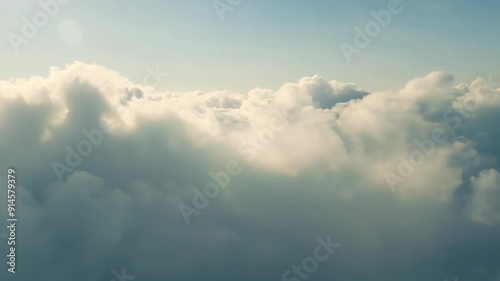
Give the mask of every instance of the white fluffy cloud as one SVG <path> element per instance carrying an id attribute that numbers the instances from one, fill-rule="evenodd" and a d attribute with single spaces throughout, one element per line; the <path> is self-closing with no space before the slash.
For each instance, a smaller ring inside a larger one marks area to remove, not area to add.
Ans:
<path id="1" fill-rule="evenodd" d="M 483 261 L 493 254 L 487 250 L 472 257 L 461 257 L 446 269 L 436 269 L 435 264 L 448 260 L 453 251 L 443 238 L 458 230 L 462 230 L 461 239 L 469 242 L 486 225 L 499 231 L 499 128 L 491 121 L 500 118 L 500 91 L 494 89 L 482 78 L 467 84 L 457 84 L 451 74 L 436 72 L 413 80 L 397 91 L 368 92 L 351 83 L 328 81 L 318 76 L 306 77 L 295 83 L 286 84 L 276 91 L 256 88 L 248 93 L 218 92 L 158 92 L 147 86 L 136 84 L 117 73 L 100 66 L 76 62 L 63 69 L 52 68 L 49 76 L 0 82 L 0 151 L 3 171 L 10 165 L 17 168 L 19 176 L 20 260 L 18 280 L 110 280 L 110 269 L 128 266 L 129 272 L 141 280 L 193 279 L 228 280 L 243 276 L 249 280 L 277 280 L 286 269 L 308 251 L 317 236 L 332 233 L 343 246 L 338 258 L 317 274 L 319 280 L 333 275 L 343 280 L 358 280 L 364 276 L 352 268 L 363 265 L 375 280 L 399 277 L 398 272 L 388 276 L 381 268 L 395 265 L 404 268 L 433 254 L 438 244 L 450 251 L 433 258 L 415 277 L 440 278 L 441 274 L 460 269 L 464 275 L 491 279 L 499 269 Z M 201 188 L 212 179 L 208 173 L 222 171 L 229 161 L 236 161 L 243 172 L 232 178 L 227 188 L 186 226 L 178 207 L 181 202 L 192 206 L 193 187 Z M 87 138 L 81 131 L 95 132 L 105 124 L 106 129 L 97 143 L 78 162 L 68 151 L 78 151 Z M 59 171 L 61 182 L 54 170 L 54 161 L 68 168 Z M 388 253 L 397 247 L 405 257 Z M 74 167 L 68 164 L 67 158 L 80 163 Z M 392 187 L 387 174 L 395 176 Z M 494 237 L 493 233 L 486 233 L 485 239 Z M 4 197 L 0 207 L 6 209 Z"/>

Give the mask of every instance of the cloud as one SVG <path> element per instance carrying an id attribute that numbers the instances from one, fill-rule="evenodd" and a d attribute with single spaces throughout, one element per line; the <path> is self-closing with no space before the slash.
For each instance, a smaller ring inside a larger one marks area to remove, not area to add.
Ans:
<path id="1" fill-rule="evenodd" d="M 500 193 L 500 173 L 495 170 L 485 170 L 480 173 L 479 177 L 472 179 L 472 184 L 474 188 L 474 192 L 471 205 L 471 216 L 476 221 L 488 224 L 495 224 L 500 223 L 500 205 L 498 201 Z"/>
<path id="2" fill-rule="evenodd" d="M 330 236 L 343 246 L 312 275 L 318 280 L 335 279 L 414 280 L 459 276 L 463 279 L 492 280 L 500 268 L 490 261 L 498 255 L 500 226 L 498 216 L 499 130 L 492 120 L 499 119 L 500 93 L 482 79 L 459 85 L 449 73 L 437 72 L 409 81 L 402 89 L 391 91 L 366 91 L 353 84 L 326 80 L 318 76 L 306 77 L 275 90 L 257 88 L 245 94 L 228 91 L 202 92 L 159 92 L 148 86 L 137 84 L 117 73 L 100 66 L 76 62 L 63 68 L 52 68 L 48 77 L 33 77 L 0 82 L 0 153 L 3 172 L 11 165 L 18 170 L 19 258 L 18 273 L 7 280 L 111 280 L 113 268 L 119 272 L 124 267 L 139 280 L 279 280 L 283 272 L 302 261 L 314 249 L 317 237 Z M 243 168 L 240 174 L 231 178 L 229 185 L 186 225 L 178 207 L 181 202 L 192 206 L 193 188 L 201 188 L 213 180 L 209 173 L 223 171 L 229 161 L 235 161 Z M 388 171 L 398 175 L 398 168 L 411 158 L 416 150 L 426 157 L 392 192 L 384 175 Z M 434 151 L 428 154 L 417 145 L 431 139 L 436 128 L 442 130 L 444 142 L 434 143 Z M 83 132 L 100 129 L 103 141 L 93 144 Z M 53 168 L 54 161 L 67 166 L 60 182 Z M 279 125 L 280 129 L 266 140 L 264 130 Z M 294 109 L 291 119 L 279 119 L 284 110 Z M 91 154 L 82 153 L 84 140 L 91 144 Z M 71 166 L 66 160 L 81 157 L 79 165 Z M 6 209 L 6 195 L 1 195 L 0 208 Z M 0 173 L 0 181 L 6 182 L 6 173 Z M 478 232 L 483 243 L 477 245 Z"/>

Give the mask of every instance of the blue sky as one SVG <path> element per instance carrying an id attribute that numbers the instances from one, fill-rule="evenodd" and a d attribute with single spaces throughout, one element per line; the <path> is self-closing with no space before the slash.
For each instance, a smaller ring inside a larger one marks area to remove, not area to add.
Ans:
<path id="1" fill-rule="evenodd" d="M 437 70 L 453 73 L 459 82 L 467 82 L 479 76 L 492 75 L 499 78 L 500 36 L 496 30 L 500 25 L 498 13 L 499 1 L 402 1 L 403 11 L 393 16 L 389 25 L 380 32 L 365 49 L 348 64 L 339 48 L 341 42 L 353 43 L 354 27 L 362 27 L 372 19 L 370 12 L 386 8 L 388 1 L 359 0 L 355 1 L 309 1 L 297 0 L 277 1 L 245 0 L 231 12 L 226 12 L 224 21 L 219 20 L 212 1 L 136 1 L 126 0 L 84 1 L 72 0 L 61 9 L 38 34 L 25 45 L 21 45 L 19 54 L 14 53 L 6 35 L 10 32 L 20 33 L 23 17 L 31 18 L 40 8 L 35 1 L 2 2 L 1 11 L 8 11 L 2 18 L 0 31 L 5 35 L 0 48 L 0 60 L 7 66 L 0 70 L 0 79 L 48 74 L 50 66 L 62 66 L 75 60 L 103 65 L 119 72 L 138 83 L 146 74 L 146 68 L 158 65 L 161 70 L 170 73 L 169 78 L 158 86 L 163 89 L 185 91 L 199 89 L 207 91 L 226 89 L 242 92 L 258 87 L 274 89 L 287 82 L 294 82 L 303 77 L 318 74 L 327 79 L 356 83 L 367 90 L 398 88 L 411 78 Z M 59 34 L 59 25 L 67 19 L 74 20 L 82 30 L 81 42 L 73 47 L 65 44 Z"/>

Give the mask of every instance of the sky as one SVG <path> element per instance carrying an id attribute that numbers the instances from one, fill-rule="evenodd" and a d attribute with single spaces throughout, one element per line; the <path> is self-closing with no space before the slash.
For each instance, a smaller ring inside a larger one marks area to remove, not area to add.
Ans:
<path id="1" fill-rule="evenodd" d="M 256 87 L 275 89 L 284 83 L 317 74 L 325 78 L 358 83 L 361 87 L 371 90 L 396 89 L 416 75 L 424 75 L 435 70 L 452 71 L 460 79 L 467 80 L 489 75 L 499 76 L 498 66 L 500 36 L 495 30 L 500 24 L 497 12 L 500 5 L 497 1 L 401 1 L 402 12 L 393 16 L 388 26 L 372 39 L 370 45 L 348 63 L 339 47 L 342 42 L 353 43 L 355 26 L 362 28 L 373 19 L 370 12 L 386 9 L 388 1 L 339 1 L 335 0 L 310 2 L 298 0 L 276 1 L 245 1 L 223 14 L 224 20 L 220 19 L 212 1 L 108 1 L 79 1 L 71 0 L 26 44 L 21 44 L 19 53 L 15 53 L 6 35 L 0 46 L 0 60 L 12 68 L 0 70 L 0 77 L 4 79 L 48 74 L 48 69 L 54 65 L 61 67 L 76 60 L 104 65 L 117 71 L 137 82 L 141 82 L 148 69 L 158 67 L 171 75 L 160 84 L 161 89 L 183 91 L 200 90 L 207 91 L 226 89 L 238 92 L 246 92 Z M 22 16 L 30 19 L 40 8 L 35 1 L 3 2 L 1 9 L 9 12 L 2 16 L 0 34 L 20 33 L 23 25 Z M 68 22 L 73 23 L 66 32 L 78 37 L 68 46 L 59 30 Z"/>
<path id="2" fill-rule="evenodd" d="M 0 281 L 150 281 L 173 280 L 301 281 L 305 280 L 380 281 L 500 281 L 500 131 L 496 120 L 500 120 L 499 1 L 289 1 L 112 1 L 42 0 L 1 2 L 0 33 L 5 35 L 0 52 L 0 194 Z"/>

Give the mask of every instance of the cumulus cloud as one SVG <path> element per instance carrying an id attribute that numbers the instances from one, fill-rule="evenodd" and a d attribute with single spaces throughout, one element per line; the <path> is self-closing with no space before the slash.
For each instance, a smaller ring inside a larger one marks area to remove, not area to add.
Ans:
<path id="1" fill-rule="evenodd" d="M 495 170 L 485 170 L 480 173 L 479 177 L 472 179 L 472 184 L 474 188 L 474 192 L 471 207 L 472 219 L 488 224 L 495 224 L 500 223 L 500 203 L 497 198 L 500 198 L 500 173 Z"/>
<path id="2" fill-rule="evenodd" d="M 375 280 L 442 280 L 448 276 L 493 281 L 498 271 L 498 257 L 500 164 L 499 129 L 493 121 L 499 119 L 500 91 L 481 78 L 469 83 L 457 83 L 451 73 L 435 72 L 413 80 L 396 91 L 366 91 L 353 84 L 326 80 L 318 76 L 306 77 L 275 90 L 256 88 L 248 93 L 216 92 L 159 92 L 150 87 L 134 83 L 120 74 L 100 66 L 76 62 L 63 68 L 52 68 L 49 76 L 0 81 L 0 152 L 3 172 L 11 165 L 18 170 L 19 272 L 8 280 L 111 280 L 113 269 L 119 271 L 124 267 L 139 280 L 279 280 L 283 272 L 309 255 L 316 245 L 316 237 L 330 235 L 343 246 L 313 274 L 316 279 L 360 280 L 364 278 Z M 225 170 L 230 160 L 242 169 L 200 213 L 190 215 L 189 226 L 179 209 L 181 203 L 193 207 L 194 188 L 202 189 L 219 172 Z M 5 193 L 0 202 L 0 208 L 6 209 Z M 484 244 L 477 245 L 478 232 Z M 0 180 L 6 182 L 5 171 Z"/>

